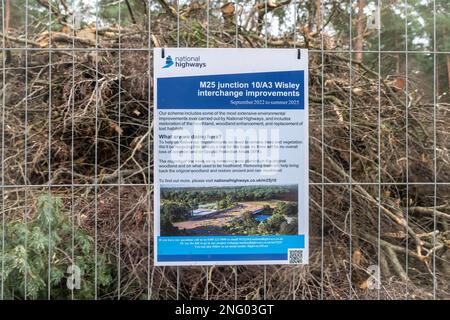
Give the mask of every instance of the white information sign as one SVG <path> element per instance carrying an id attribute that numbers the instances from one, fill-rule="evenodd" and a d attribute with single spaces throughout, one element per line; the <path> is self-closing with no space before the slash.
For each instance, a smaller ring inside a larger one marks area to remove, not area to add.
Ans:
<path id="1" fill-rule="evenodd" d="M 303 49 L 238 49 L 158 48 L 154 51 L 154 188 L 155 265 L 271 264 L 308 264 L 308 211 L 309 207 L 308 180 L 308 51 Z"/>

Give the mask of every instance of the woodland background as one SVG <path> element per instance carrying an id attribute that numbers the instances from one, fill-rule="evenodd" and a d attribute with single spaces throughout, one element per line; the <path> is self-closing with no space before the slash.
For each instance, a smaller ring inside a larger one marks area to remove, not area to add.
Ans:
<path id="1" fill-rule="evenodd" d="M 1 159 L 0 298 L 105 299 L 234 299 L 450 299 L 450 246 L 450 128 L 448 124 L 450 107 L 450 3 L 446 0 L 255 1 L 81 0 L 3 0 L 1 14 Z M 308 48 L 310 52 L 310 264 L 306 266 L 153 267 L 152 159 L 152 47 L 186 47 L 245 47 Z M 81 290 L 67 290 L 68 267 L 74 263 L 81 268 Z M 375 291 L 369 287 L 367 267 L 378 264 L 381 269 L 381 288 Z M 370 23 L 379 2 L 381 29 L 372 28 Z"/>

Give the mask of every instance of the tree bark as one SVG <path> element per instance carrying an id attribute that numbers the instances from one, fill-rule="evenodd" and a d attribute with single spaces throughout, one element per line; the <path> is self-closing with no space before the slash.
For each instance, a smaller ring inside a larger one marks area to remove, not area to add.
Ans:
<path id="1" fill-rule="evenodd" d="M 446 56 L 447 75 L 447 82 L 448 88 L 446 89 L 450 90 L 450 56 L 448 53 Z"/>
<path id="2" fill-rule="evenodd" d="M 5 33 L 8 34 L 10 21 L 10 0 L 6 0 L 5 5 Z"/>
<path id="3" fill-rule="evenodd" d="M 447 78 L 447 89 L 450 90 L 450 55 L 448 54 L 446 54 L 446 60 Z M 444 29 L 443 35 L 444 43 L 448 41 L 448 29 L 446 26 Z"/>
<path id="4" fill-rule="evenodd" d="M 358 0 L 358 11 L 356 25 L 356 38 L 354 48 L 355 52 L 356 50 L 355 58 L 356 62 L 361 63 L 362 63 L 363 59 L 363 54 L 362 49 L 363 51 L 364 37 L 364 14 L 363 10 L 365 6 L 365 0 Z"/>
<path id="5" fill-rule="evenodd" d="M 321 25 L 321 0 L 316 0 L 315 3 L 316 8 L 314 9 L 316 10 L 315 13 L 316 27 L 316 31 L 318 31 L 320 30 L 322 26 Z"/>

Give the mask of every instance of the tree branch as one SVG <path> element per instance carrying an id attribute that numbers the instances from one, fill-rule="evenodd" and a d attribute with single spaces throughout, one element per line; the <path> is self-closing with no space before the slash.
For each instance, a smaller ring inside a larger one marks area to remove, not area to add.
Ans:
<path id="1" fill-rule="evenodd" d="M 135 24 L 137 23 L 135 18 L 131 7 L 128 0 L 125 0 L 125 2 L 127 6 L 131 19 L 134 25 Z"/>
<path id="2" fill-rule="evenodd" d="M 409 209 L 410 213 L 415 214 L 424 214 L 433 216 L 435 213 L 437 217 L 440 217 L 450 221 L 450 214 L 445 213 L 439 210 L 436 209 L 438 208 L 430 207 L 409 207 Z"/>

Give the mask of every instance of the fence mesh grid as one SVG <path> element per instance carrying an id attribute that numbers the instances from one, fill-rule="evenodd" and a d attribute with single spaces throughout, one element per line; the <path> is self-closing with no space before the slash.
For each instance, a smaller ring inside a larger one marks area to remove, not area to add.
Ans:
<path id="1" fill-rule="evenodd" d="M 448 117 L 450 68 L 446 20 L 450 17 L 446 0 L 362 1 L 245 1 L 47 0 L 2 1 L 1 212 L 1 258 L 0 299 L 45 297 L 49 299 L 67 298 L 228 299 L 372 299 L 449 298 L 450 257 L 446 250 L 449 246 L 449 131 L 445 124 Z M 153 47 L 263 47 L 309 48 L 310 54 L 310 92 L 310 131 L 311 166 L 310 170 L 311 262 L 309 266 L 257 266 L 157 267 L 153 265 L 153 214 L 152 101 Z M 81 288 L 65 288 L 71 264 L 81 267 Z M 370 265 L 381 273 L 379 286 L 368 288 Z M 375 28 L 364 25 L 364 35 L 358 30 L 362 17 L 375 19 Z M 387 65 L 396 67 L 396 74 L 390 74 Z M 360 36 L 366 42 L 362 48 L 357 44 Z M 361 236 L 367 226 L 373 233 Z"/>

